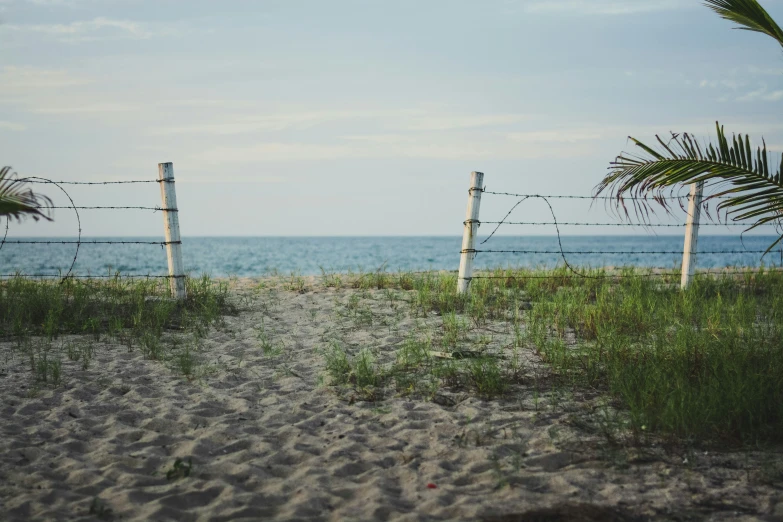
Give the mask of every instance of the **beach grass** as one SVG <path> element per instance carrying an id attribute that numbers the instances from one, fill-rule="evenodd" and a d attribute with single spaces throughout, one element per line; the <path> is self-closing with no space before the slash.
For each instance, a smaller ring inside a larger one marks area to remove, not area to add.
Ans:
<path id="1" fill-rule="evenodd" d="M 320 287 L 335 293 L 337 306 L 331 319 L 321 309 L 310 308 L 310 321 L 330 321 L 321 338 L 320 352 L 327 384 L 350 393 L 352 400 L 381 401 L 392 396 L 449 401 L 448 393 L 471 394 L 489 400 L 522 400 L 527 393 L 555 408 L 565 395 L 599 397 L 602 405 L 590 421 L 610 438 L 622 432 L 639 441 L 650 435 L 693 441 L 752 443 L 783 441 L 783 273 L 763 270 L 697 277 L 688 291 L 680 291 L 678 277 L 637 269 L 587 270 L 582 278 L 563 268 L 552 270 L 496 270 L 479 273 L 467 295 L 458 295 L 455 272 L 390 273 L 380 270 L 364 273 L 322 274 Z M 23 357 L 38 385 L 58 386 L 73 368 L 87 370 L 105 343 L 137 350 L 147 359 L 162 362 L 189 380 L 208 370 L 200 340 L 227 315 L 239 313 L 227 281 L 204 277 L 187 279 L 188 298 L 181 303 L 170 298 L 166 280 L 117 277 L 101 281 L 70 279 L 50 281 L 16 277 L 0 282 L 0 338 Z M 267 314 L 277 309 L 280 292 L 307 294 L 319 282 L 294 274 L 260 282 L 266 297 L 260 308 Z M 292 349 L 262 322 L 254 327 L 259 350 L 271 360 L 294 357 Z M 389 343 L 367 341 L 378 338 L 396 339 Z M 534 364 L 548 368 L 543 376 Z"/>
<path id="2" fill-rule="evenodd" d="M 681 292 L 677 276 L 658 276 L 648 269 L 588 270 L 582 278 L 563 268 L 554 270 L 494 270 L 473 280 L 469 295 L 456 294 L 456 273 L 389 274 L 376 272 L 341 277 L 341 285 L 361 290 L 382 290 L 380 298 L 394 302 L 388 292 L 403 291 L 411 315 L 425 319 L 435 317 L 439 325 L 411 335 L 398 347 L 393 361 L 383 365 L 365 349 L 352 357 L 338 342 L 326 354 L 328 373 L 337 384 L 355 386 L 363 399 L 385 397 L 380 388 L 392 386 L 396 392 L 432 398 L 440 388 L 463 389 L 488 399 L 508 396 L 527 375 L 520 352 L 533 350 L 551 369 L 550 379 L 563 392 L 600 394 L 621 410 L 604 414 L 604 421 L 611 416 L 614 428 L 628 431 L 637 439 L 653 433 L 684 440 L 753 443 L 783 440 L 783 273 L 764 270 L 698 277 L 689 289 Z M 372 314 L 363 313 L 361 301 L 353 294 L 345 308 L 357 327 L 372 325 Z M 499 322 L 506 325 L 505 345 L 491 347 L 483 331 Z"/>
<path id="3" fill-rule="evenodd" d="M 17 351 L 29 359 L 30 368 L 37 382 L 58 385 L 63 378 L 63 359 L 80 363 L 82 370 L 88 369 L 96 351 L 96 344 L 108 340 L 126 346 L 128 350 L 138 349 L 146 358 L 169 363 L 187 377 L 193 376 L 197 363 L 192 343 L 205 336 L 210 326 L 219 323 L 225 315 L 236 313 L 236 307 L 229 301 L 228 283 L 215 281 L 206 276 L 186 279 L 188 299 L 180 302 L 170 298 L 167 281 L 163 279 L 140 279 L 118 276 L 103 280 L 88 280 L 69 278 L 61 280 L 41 280 L 19 276 L 0 281 L 0 339 L 13 342 Z M 182 333 L 191 334 L 191 341 L 182 342 Z"/>

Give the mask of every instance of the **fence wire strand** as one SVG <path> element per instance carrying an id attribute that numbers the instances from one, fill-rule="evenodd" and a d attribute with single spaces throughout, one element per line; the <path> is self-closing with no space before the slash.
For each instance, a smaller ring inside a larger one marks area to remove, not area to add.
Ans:
<path id="1" fill-rule="evenodd" d="M 608 254 L 618 254 L 629 255 L 633 254 L 656 255 L 654 254 L 666 255 L 673 254 L 682 255 L 683 251 L 575 251 L 553 250 L 477 250 L 463 250 L 459 253 L 501 253 L 524 254 L 556 254 L 579 255 Z M 702 254 L 754 254 L 765 253 L 767 250 L 740 250 L 736 251 L 698 251 L 692 253 L 697 255 Z"/>
<path id="2" fill-rule="evenodd" d="M 518 197 L 522 198 L 527 197 L 537 197 L 551 199 L 559 199 L 612 200 L 618 199 L 616 197 L 610 196 L 589 196 L 567 195 L 551 195 L 529 194 L 523 194 L 482 190 L 483 194 Z M 676 200 L 689 199 L 691 195 L 681 195 L 679 196 L 657 196 L 653 198 L 637 197 L 623 197 L 622 200 Z M 721 196 L 719 197 L 713 197 L 710 199 L 729 199 L 729 196 Z"/>
<path id="3" fill-rule="evenodd" d="M 672 277 L 681 278 L 681 272 L 651 272 L 639 274 L 606 274 L 602 276 L 592 276 L 593 279 L 620 279 L 646 277 Z M 574 275 L 510 275 L 506 276 L 474 276 L 470 279 L 506 280 L 529 279 L 553 279 L 574 278 Z M 694 275 L 699 277 L 708 276 L 735 275 L 753 275 L 759 270 L 754 268 L 749 268 L 745 270 L 724 271 L 726 270 L 696 272 Z M 777 268 L 765 268 L 764 272 L 783 272 L 783 269 Z M 585 277 L 577 273 L 576 276 L 581 277 Z"/>
<path id="4" fill-rule="evenodd" d="M 82 231 L 81 226 L 81 221 L 78 209 L 70 195 L 61 185 L 61 183 L 44 178 L 34 176 L 19 179 L 20 182 L 33 182 L 53 184 L 66 195 L 71 204 L 70 208 L 74 211 L 76 217 L 78 233 L 77 237 L 76 246 L 73 259 L 63 280 L 71 275 L 77 260 L 79 251 L 81 244 Z M 4 243 L 9 243 L 8 241 L 4 241 Z"/>
<path id="5" fill-rule="evenodd" d="M 157 279 L 187 278 L 187 275 L 161 275 L 139 274 L 126 274 L 104 275 L 73 275 L 63 276 L 60 274 L 27 274 L 22 272 L 14 274 L 0 274 L 0 278 L 15 278 L 19 277 L 30 278 L 61 278 L 62 280 L 71 279 Z"/>
<path id="6" fill-rule="evenodd" d="M 64 193 L 70 202 L 71 206 L 59 206 L 39 207 L 50 209 L 66 209 L 73 210 L 76 216 L 78 233 L 76 241 L 68 240 L 11 240 L 7 238 L 9 229 L 10 217 L 6 217 L 6 225 L 2 241 L 0 241 L 0 250 L 7 244 L 49 244 L 76 245 L 74 256 L 68 269 L 65 274 L 25 274 L 21 273 L 9 274 L 0 274 L 0 278 L 24 277 L 43 278 L 60 278 L 62 282 L 69 278 L 90 279 L 101 279 L 118 277 L 141 278 L 159 278 L 163 279 L 184 278 L 184 275 L 133 275 L 74 275 L 73 270 L 77 261 L 81 245 L 158 245 L 162 247 L 175 244 L 181 244 L 181 241 L 90 240 L 82 240 L 82 231 L 79 210 L 140 210 L 174 212 L 179 212 L 176 208 L 151 207 L 143 206 L 77 206 L 72 198 L 62 185 L 111 185 L 174 182 L 174 179 L 134 180 L 94 182 L 78 181 L 55 181 L 44 178 L 32 176 L 13 180 L 22 183 L 52 184 Z"/>
<path id="7" fill-rule="evenodd" d="M 4 233 L 2 241 L 0 241 L 0 250 L 2 250 L 3 246 L 4 246 L 8 235 L 10 220 L 10 216 L 6 216 L 6 224 Z"/>
<path id="8" fill-rule="evenodd" d="M 129 210 L 127 209 L 138 210 L 165 211 L 172 212 L 178 212 L 178 209 L 172 208 L 153 207 L 135 206 L 78 206 L 74 207 L 66 206 L 52 206 L 48 207 L 39 207 L 37 208 L 60 209 L 72 209 L 74 208 L 82 210 L 82 209 L 87 210 Z"/>
<path id="9" fill-rule="evenodd" d="M 473 249 L 461 250 L 460 254 L 472 254 L 474 257 L 480 253 L 541 254 L 556 254 L 560 256 L 567 270 L 579 277 L 593 279 L 635 277 L 663 277 L 670 276 L 679 277 L 682 273 L 664 272 L 652 272 L 648 274 L 620 275 L 607 275 L 597 276 L 581 272 L 570 264 L 565 255 L 682 255 L 683 251 L 567 251 L 563 248 L 560 230 L 560 226 L 625 226 L 648 227 L 682 227 L 688 225 L 672 224 L 597 223 L 559 222 L 549 199 L 615 199 L 609 196 L 588 196 L 521 194 L 516 193 L 487 191 L 486 187 L 477 190 L 484 194 L 508 196 L 521 198 L 511 208 L 500 221 L 486 221 L 481 223 L 496 225 L 488 237 L 479 244 L 483 245 L 490 241 L 503 225 L 553 225 L 556 231 L 558 250 L 487 250 Z M 512 222 L 506 221 L 518 206 L 529 199 L 542 199 L 546 204 L 552 217 L 552 222 Z M 466 279 L 554 279 L 564 277 L 555 275 L 529 276 L 475 276 Z M 705 251 L 693 252 L 694 255 L 735 254 L 767 254 L 768 250 L 746 250 L 737 251 Z M 678 200 L 689 199 L 690 195 L 660 197 L 657 199 Z M 743 226 L 736 223 L 712 223 L 716 226 Z M 696 272 L 700 276 L 714 273 L 715 272 Z M 476 220 L 464 221 L 465 225 L 476 222 Z M 746 270 L 734 273 L 747 273 Z M 647 199 L 645 198 L 625 198 L 629 199 Z M 717 199 L 727 199 L 722 197 Z"/>
<path id="10" fill-rule="evenodd" d="M 561 222 L 557 225 L 564 226 L 605 226 L 628 227 L 638 227 L 643 228 L 652 227 L 656 228 L 660 227 L 665 228 L 681 228 L 687 226 L 686 224 L 655 224 L 633 223 L 605 223 L 573 222 Z M 479 221 L 478 224 L 489 224 L 498 225 L 502 224 L 509 225 L 525 225 L 538 226 L 555 225 L 555 222 L 527 222 Z M 699 227 L 708 226 L 748 226 L 747 224 L 739 223 L 700 223 Z M 777 226 L 773 224 L 768 224 L 768 226 Z"/>
<path id="11" fill-rule="evenodd" d="M 105 185 L 128 184 L 159 183 L 165 180 L 136 180 L 114 181 L 93 182 L 77 181 L 53 181 L 40 178 L 22 178 L 18 180 L 31 183 L 46 184 L 73 185 Z M 168 182 L 172 182 L 175 180 L 171 179 L 164 181 Z"/>
<path id="12" fill-rule="evenodd" d="M 33 240 L 8 240 L 4 243 L 11 244 L 66 244 L 89 245 L 102 244 L 111 245 L 120 244 L 127 245 L 131 244 L 148 245 L 159 245 L 163 246 L 173 244 L 181 244 L 181 241 L 127 241 L 121 240 L 117 241 L 109 240 L 105 241 L 93 240 L 68 241 L 64 240 L 43 240 L 39 241 Z"/>

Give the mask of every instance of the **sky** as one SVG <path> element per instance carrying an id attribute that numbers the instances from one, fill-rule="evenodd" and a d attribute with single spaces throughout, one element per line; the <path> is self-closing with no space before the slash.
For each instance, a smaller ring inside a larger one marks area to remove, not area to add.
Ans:
<path id="1" fill-rule="evenodd" d="M 0 164 L 12 165 L 19 175 L 61 180 L 100 181 L 155 179 L 160 162 L 173 162 L 183 236 L 461 235 L 471 171 L 484 171 L 487 191 L 589 196 L 619 152 L 633 151 L 628 135 L 647 141 L 675 130 L 710 138 L 717 119 L 731 132 L 749 133 L 756 144 L 764 137 L 769 148 L 783 153 L 783 51 L 769 36 L 736 30 L 696 0 L 152 0 L 0 0 Z M 163 227 L 160 212 L 82 210 L 82 232 L 89 236 L 161 236 Z M 67 188 L 76 205 L 160 205 L 157 184 Z M 54 223 L 11 222 L 9 236 L 74 236 L 78 227 L 72 211 L 57 209 Z M 557 200 L 553 204 L 559 221 L 617 221 L 601 206 L 575 200 Z M 485 194 L 480 216 L 484 221 L 502 218 L 516 200 Z M 546 204 L 535 201 L 521 204 L 510 217 L 519 221 L 551 221 Z M 783 0 L 761 0 L 772 16 L 783 24 Z M 519 227 L 503 230 L 508 234 L 552 234 L 551 227 Z M 61 206 L 66 197 L 52 186 L 35 186 Z M 618 229 L 589 227 L 565 233 L 616 233 Z"/>

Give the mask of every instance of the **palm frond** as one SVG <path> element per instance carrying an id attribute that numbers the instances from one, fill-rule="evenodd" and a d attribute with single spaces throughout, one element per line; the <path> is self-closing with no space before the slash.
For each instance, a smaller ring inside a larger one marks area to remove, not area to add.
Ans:
<path id="1" fill-rule="evenodd" d="M 768 35 L 775 39 L 783 47 L 783 31 L 760 4 L 757 0 L 705 0 L 705 5 L 710 8 L 723 18 L 738 24 L 740 29 L 763 33 Z"/>
<path id="2" fill-rule="evenodd" d="M 644 221 L 654 212 L 653 202 L 670 212 L 672 196 L 685 185 L 702 182 L 712 190 L 704 200 L 721 199 L 716 209 L 735 221 L 754 220 L 748 231 L 768 223 L 779 223 L 783 215 L 783 183 L 780 170 L 770 171 L 771 160 L 765 144 L 753 151 L 748 136 L 737 135 L 730 141 L 726 138 L 723 127 L 717 123 L 717 143 L 703 146 L 690 134 L 673 134 L 668 143 L 656 135 L 661 150 L 657 150 L 631 137 L 632 141 L 645 152 L 641 157 L 623 153 L 609 166 L 610 172 L 595 188 L 595 197 L 607 191 L 610 195 L 609 202 L 622 214 L 629 218 L 630 214 L 626 201 L 630 201 L 637 217 Z M 768 251 L 783 240 L 782 235 L 769 247 Z"/>
<path id="3" fill-rule="evenodd" d="M 0 168 L 0 216 L 5 216 L 19 220 L 26 216 L 30 216 L 37 221 L 42 218 L 51 221 L 48 212 L 52 204 L 51 200 L 47 197 L 36 193 L 24 186 L 24 180 L 20 180 L 11 178 L 11 167 L 8 166 Z"/>

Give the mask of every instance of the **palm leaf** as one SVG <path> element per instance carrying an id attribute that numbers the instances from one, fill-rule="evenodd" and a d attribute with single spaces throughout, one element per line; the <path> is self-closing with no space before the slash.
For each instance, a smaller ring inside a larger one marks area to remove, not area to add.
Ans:
<path id="1" fill-rule="evenodd" d="M 747 30 L 766 34 L 777 40 L 780 45 L 783 46 L 783 31 L 760 4 L 755 0 L 705 0 L 705 4 L 723 18 L 734 22 L 739 25 L 739 29 Z"/>
<path id="2" fill-rule="evenodd" d="M 636 215 L 644 221 L 654 212 L 652 203 L 656 203 L 669 212 L 671 208 L 671 196 L 685 185 L 703 182 L 712 189 L 704 201 L 720 198 L 717 210 L 736 221 L 755 220 L 747 231 L 768 223 L 779 223 L 783 213 L 783 183 L 780 170 L 770 172 L 771 161 L 765 144 L 753 151 L 748 136 L 737 135 L 729 142 L 722 127 L 717 122 L 717 143 L 701 147 L 694 137 L 686 133 L 680 135 L 672 133 L 672 139 L 666 142 L 656 135 L 661 150 L 656 150 L 635 139 L 629 138 L 645 153 L 641 156 L 621 154 L 610 165 L 610 173 L 596 186 L 595 197 L 608 191 L 611 204 L 627 217 L 630 213 L 626 202 L 630 201 Z M 766 251 L 783 241 L 782 234 Z"/>
<path id="3" fill-rule="evenodd" d="M 52 204 L 51 200 L 47 197 L 42 195 L 33 193 L 33 191 L 24 187 L 24 180 L 12 179 L 10 176 L 12 168 L 7 166 L 0 168 L 0 216 L 5 216 L 19 220 L 26 216 L 29 216 L 36 220 L 41 218 L 52 221 L 48 214 L 43 211 L 48 211 Z"/>

